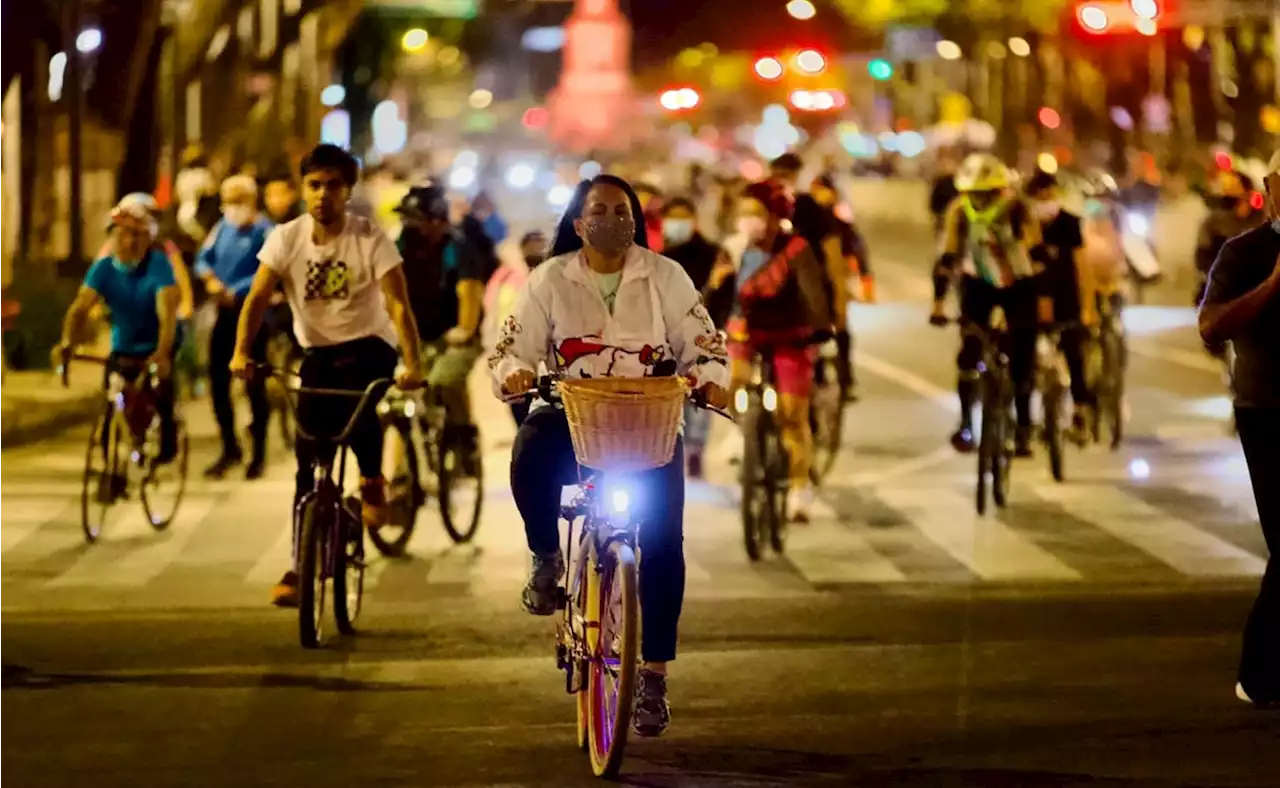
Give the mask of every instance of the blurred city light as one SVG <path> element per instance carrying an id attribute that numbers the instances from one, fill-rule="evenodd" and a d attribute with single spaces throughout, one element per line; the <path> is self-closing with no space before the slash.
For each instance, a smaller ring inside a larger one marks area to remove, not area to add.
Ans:
<path id="1" fill-rule="evenodd" d="M 1011 53 L 1018 57 L 1026 57 L 1030 55 L 1031 49 L 1030 44 L 1024 38 L 1018 37 L 1013 37 L 1008 40 L 1008 48 Z"/>
<path id="2" fill-rule="evenodd" d="M 878 58 L 871 60 L 868 64 L 868 72 L 873 79 L 882 81 L 891 78 L 894 72 L 893 67 L 888 61 L 882 58 Z"/>
<path id="3" fill-rule="evenodd" d="M 76 42 L 76 49 L 82 53 L 90 53 L 96 51 L 101 45 L 103 37 L 101 30 L 97 28 L 86 28 L 77 35 Z"/>
<path id="4" fill-rule="evenodd" d="M 1134 122 L 1131 114 L 1126 108 L 1119 106 L 1112 106 L 1109 113 L 1112 120 L 1118 127 L 1124 130 L 1132 130 L 1134 126 Z"/>
<path id="5" fill-rule="evenodd" d="M 345 88 L 340 84 L 330 84 L 321 91 L 320 98 L 321 103 L 325 106 L 332 107 L 337 106 L 343 103 L 345 99 Z"/>
<path id="6" fill-rule="evenodd" d="M 1051 153 L 1045 152 L 1037 155 L 1036 165 L 1038 170 L 1047 174 L 1052 175 L 1057 173 L 1059 169 L 1059 163 L 1056 157 Z"/>
<path id="7" fill-rule="evenodd" d="M 533 107 L 525 111 L 522 117 L 522 123 L 527 129 L 534 130 L 544 128 L 547 126 L 549 119 L 549 114 L 545 107 Z"/>
<path id="8" fill-rule="evenodd" d="M 62 93 L 67 62 L 67 55 L 63 52 L 59 52 L 51 57 L 49 64 L 49 76 L 47 90 L 50 101 L 57 102 L 60 98 Z"/>
<path id="9" fill-rule="evenodd" d="M 470 106 L 475 109 L 484 109 L 491 105 L 493 101 L 493 95 L 491 91 L 484 89 L 477 89 L 470 94 L 469 101 Z"/>
<path id="10" fill-rule="evenodd" d="M 816 15 L 816 10 L 813 4 L 810 0 L 790 0 L 786 6 L 787 13 L 794 18 L 801 20 L 807 20 L 812 18 Z"/>
<path id="11" fill-rule="evenodd" d="M 812 74 L 822 72 L 826 65 L 826 61 L 822 54 L 812 49 L 806 49 L 797 54 L 795 61 L 796 66 L 803 72 Z"/>
<path id="12" fill-rule="evenodd" d="M 795 90 L 790 95 L 790 101 L 792 105 L 798 109 L 805 110 L 810 110 L 813 106 L 812 92 L 805 90 Z"/>
<path id="13" fill-rule="evenodd" d="M 407 141 L 407 124 L 399 118 L 399 106 L 393 100 L 385 100 L 377 104 L 372 114 L 372 128 L 374 147 L 381 153 L 388 154 L 397 153 L 403 150 Z"/>
<path id="14" fill-rule="evenodd" d="M 1061 116 L 1055 109 L 1046 106 L 1040 108 L 1037 116 L 1040 123 L 1048 129 L 1057 129 L 1061 123 Z"/>
<path id="15" fill-rule="evenodd" d="M 900 154 L 908 158 L 912 158 L 922 153 L 927 148 L 927 143 L 923 135 L 915 131 L 906 131 L 897 135 L 897 147 Z"/>
<path id="16" fill-rule="evenodd" d="M 1224 151 L 1219 151 L 1214 154 L 1215 165 L 1221 170 L 1228 171 L 1233 170 L 1233 164 L 1231 155 Z"/>
<path id="17" fill-rule="evenodd" d="M 1126 213 L 1126 224 L 1129 232 L 1138 237 L 1142 238 L 1146 238 L 1150 231 L 1150 221 L 1145 215 L 1138 211 L 1134 211 Z"/>
<path id="18" fill-rule="evenodd" d="M 351 126 L 349 113 L 340 109 L 336 109 L 327 113 L 321 121 L 320 142 L 339 146 L 343 148 L 350 148 Z"/>
<path id="19" fill-rule="evenodd" d="M 589 180 L 596 177 L 603 171 L 603 167 L 599 162 L 592 160 L 588 160 L 581 165 L 578 172 L 579 177 L 586 180 Z"/>
<path id="20" fill-rule="evenodd" d="M 998 60 L 1003 59 L 1007 56 L 1007 50 L 1004 44 L 994 40 L 987 43 L 987 53 L 990 58 Z"/>
<path id="21" fill-rule="evenodd" d="M 1265 197 L 1263 193 L 1258 191 L 1252 191 L 1249 198 L 1250 207 L 1258 211 L 1262 210 L 1265 206 Z"/>
<path id="22" fill-rule="evenodd" d="M 898 148 L 898 142 L 897 135 L 891 131 L 886 131 L 880 133 L 877 137 L 877 141 L 880 148 L 889 152 L 897 152 Z"/>
<path id="23" fill-rule="evenodd" d="M 564 45 L 566 37 L 563 27 L 537 27 L 526 30 L 522 35 L 521 42 L 524 49 L 535 52 L 552 52 L 560 50 Z"/>
<path id="24" fill-rule="evenodd" d="M 1234 99 L 1239 96 L 1239 88 L 1236 82 L 1227 78 L 1222 78 L 1220 85 L 1222 92 L 1227 98 Z"/>
<path id="25" fill-rule="evenodd" d="M 755 62 L 754 68 L 757 75 L 766 80 L 774 80 L 781 77 L 784 70 L 780 61 L 773 57 L 762 57 Z"/>
<path id="26" fill-rule="evenodd" d="M 694 108 L 700 103 L 700 96 L 696 90 L 685 87 L 677 92 L 683 108 Z"/>
<path id="27" fill-rule="evenodd" d="M 1149 462 L 1145 459 L 1141 458 L 1135 458 L 1128 464 L 1128 470 L 1131 476 L 1136 479 L 1146 479 L 1150 477 L 1151 470 Z"/>
<path id="28" fill-rule="evenodd" d="M 450 173 L 449 178 L 449 187 L 455 189 L 467 189 L 475 183 L 477 178 L 475 169 L 470 166 L 455 167 Z"/>
<path id="29" fill-rule="evenodd" d="M 454 157 L 453 164 L 454 167 L 469 167 L 474 168 L 479 165 L 479 154 L 472 150 L 462 150 Z"/>
<path id="30" fill-rule="evenodd" d="M 1091 4 L 1087 4 L 1080 7 L 1077 11 L 1078 18 L 1081 24 L 1086 30 L 1096 33 L 1104 32 L 1110 26 L 1110 20 L 1106 12 L 1101 7 Z"/>
<path id="31" fill-rule="evenodd" d="M 766 125 L 779 125 L 789 123 L 790 115 L 784 106 L 777 104 L 772 104 L 765 107 L 762 114 L 762 122 Z"/>
<path id="32" fill-rule="evenodd" d="M 1147 36 L 1155 36 L 1158 32 L 1158 26 L 1154 20 L 1144 18 L 1137 21 L 1135 25 L 1136 30 L 1141 34 Z"/>
<path id="33" fill-rule="evenodd" d="M 427 45 L 429 38 L 428 33 L 425 29 L 419 28 L 412 28 L 404 33 L 401 40 L 402 49 L 407 52 L 414 53 L 421 52 Z"/>
<path id="34" fill-rule="evenodd" d="M 687 87 L 676 89 L 670 89 L 663 92 L 660 97 L 659 102 L 663 108 L 669 111 L 677 111 L 695 108 L 700 102 L 700 95 L 692 88 Z"/>
<path id="35" fill-rule="evenodd" d="M 1159 13 L 1159 7 L 1156 0 L 1130 0 L 1130 6 L 1134 14 L 1140 19 L 1152 21 L 1158 17 Z"/>
<path id="36" fill-rule="evenodd" d="M 960 47 L 956 42 L 948 40 L 937 41 L 935 46 L 937 54 L 944 60 L 957 60 L 961 58 L 963 53 Z"/>
<path id="37" fill-rule="evenodd" d="M 573 188 L 564 184 L 557 184 L 548 191 L 547 199 L 549 203 L 555 207 L 561 208 L 567 205 L 572 198 Z"/>
<path id="38" fill-rule="evenodd" d="M 505 178 L 506 183 L 513 189 L 526 189 L 534 183 L 537 173 L 535 168 L 531 165 L 527 163 L 518 163 L 508 169 Z"/>

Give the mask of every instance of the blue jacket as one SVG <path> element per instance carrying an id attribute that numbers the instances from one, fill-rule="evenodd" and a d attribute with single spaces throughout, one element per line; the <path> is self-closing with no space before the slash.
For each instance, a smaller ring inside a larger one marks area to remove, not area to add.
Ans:
<path id="1" fill-rule="evenodd" d="M 203 277 L 210 272 L 238 298 L 244 297 L 248 293 L 259 264 L 258 255 L 264 244 L 267 236 L 274 226 L 271 221 L 260 216 L 255 222 L 244 227 L 235 227 L 221 220 L 215 225 L 198 253 L 195 268 L 196 273 Z"/>

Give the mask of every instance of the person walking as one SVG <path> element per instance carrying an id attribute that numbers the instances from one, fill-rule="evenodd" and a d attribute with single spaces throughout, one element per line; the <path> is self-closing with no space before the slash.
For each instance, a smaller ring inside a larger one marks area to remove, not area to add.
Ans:
<path id="1" fill-rule="evenodd" d="M 223 219 L 214 226 L 197 256 L 196 271 L 203 281 L 209 298 L 217 305 L 218 313 L 210 339 L 209 368 L 211 398 L 221 437 L 222 449 L 219 458 L 204 471 L 207 478 L 220 479 L 244 458 L 236 433 L 234 406 L 231 397 L 231 375 L 228 365 L 234 355 L 236 332 L 241 310 L 259 265 L 258 256 L 273 225 L 257 213 L 257 183 L 248 175 L 235 175 L 223 182 L 221 189 Z M 252 455 L 246 471 L 246 479 L 258 479 L 264 471 L 267 426 L 270 409 L 264 380 L 258 378 L 246 382 L 253 418 L 250 428 Z M 252 356 L 255 361 L 265 362 L 268 333 L 262 332 L 252 342 Z"/>

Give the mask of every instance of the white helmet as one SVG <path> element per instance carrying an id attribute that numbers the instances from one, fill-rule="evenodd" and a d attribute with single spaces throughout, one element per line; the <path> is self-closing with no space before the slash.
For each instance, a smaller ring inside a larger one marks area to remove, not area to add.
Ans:
<path id="1" fill-rule="evenodd" d="M 959 192 L 976 192 L 1001 190 L 1009 187 L 1011 180 L 1008 168 L 994 155 L 987 153 L 974 153 L 965 158 L 955 176 L 954 183 Z"/>
<path id="2" fill-rule="evenodd" d="M 133 204 L 141 205 L 149 212 L 153 214 L 158 213 L 160 209 L 156 200 L 152 194 L 144 192 L 133 192 L 122 197 L 116 207 L 122 207 L 126 205 Z"/>

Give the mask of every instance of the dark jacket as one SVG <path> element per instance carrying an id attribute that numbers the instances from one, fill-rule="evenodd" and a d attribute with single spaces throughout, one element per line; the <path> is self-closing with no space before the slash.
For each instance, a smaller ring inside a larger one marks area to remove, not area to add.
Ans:
<path id="1" fill-rule="evenodd" d="M 742 315 L 751 331 L 785 331 L 812 332 L 829 330 L 832 325 L 831 304 L 824 287 L 825 275 L 823 267 L 807 242 L 799 236 L 778 233 L 771 259 L 746 280 L 738 282 L 738 297 Z"/>

